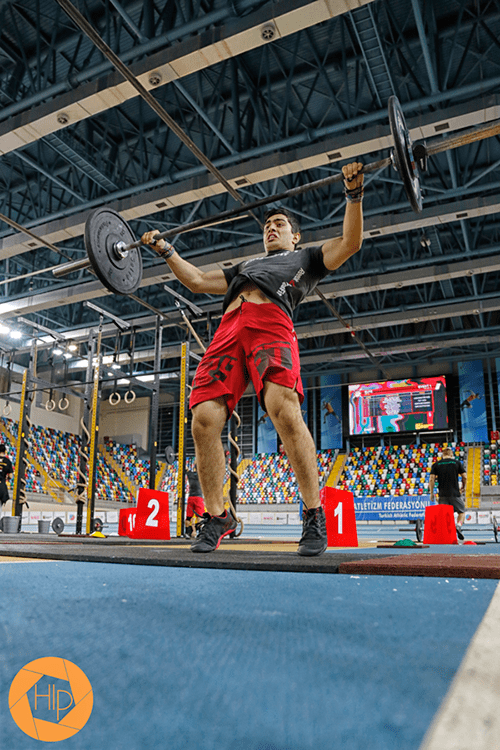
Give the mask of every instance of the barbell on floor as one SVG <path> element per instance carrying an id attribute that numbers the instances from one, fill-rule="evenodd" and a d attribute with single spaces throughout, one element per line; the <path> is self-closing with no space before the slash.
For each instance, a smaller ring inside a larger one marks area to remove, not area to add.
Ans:
<path id="1" fill-rule="evenodd" d="M 62 534 L 64 530 L 65 526 L 63 519 L 57 516 L 52 522 L 51 526 L 54 532 L 58 535 Z M 92 526 L 92 532 L 103 532 L 104 524 L 101 518 L 97 517 L 93 519 Z"/>
<path id="2" fill-rule="evenodd" d="M 178 455 L 179 454 L 175 453 L 173 447 L 169 445 L 167 445 L 164 452 L 165 460 L 168 465 L 172 465 L 175 461 Z"/>
<path id="3" fill-rule="evenodd" d="M 88 215 L 84 235 L 87 258 L 63 264 L 53 270 L 53 275 L 58 278 L 83 269 L 91 268 L 105 287 L 114 293 L 125 295 L 135 293 L 142 280 L 142 257 L 139 250 L 143 242 L 136 240 L 127 222 L 116 211 L 102 206 Z M 364 174 L 381 170 L 391 165 L 398 171 L 412 209 L 418 213 L 422 211 L 422 196 L 418 163 L 424 166 L 429 156 L 495 135 L 500 134 L 500 120 L 467 131 L 457 136 L 441 138 L 430 144 L 419 143 L 414 147 L 406 124 L 402 109 L 397 97 L 393 96 L 389 98 L 388 112 L 393 144 L 390 157 L 365 165 L 362 170 Z M 167 239 L 178 234 L 211 225 L 273 202 L 279 202 L 309 191 L 319 189 L 343 180 L 343 175 L 338 173 L 232 209 L 167 230 L 156 235 L 156 239 Z"/>

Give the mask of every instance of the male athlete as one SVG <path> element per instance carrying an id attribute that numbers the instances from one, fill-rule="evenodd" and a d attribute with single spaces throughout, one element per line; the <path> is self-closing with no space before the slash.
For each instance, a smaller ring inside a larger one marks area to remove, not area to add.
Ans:
<path id="1" fill-rule="evenodd" d="M 466 473 L 462 463 L 454 459 L 452 448 L 447 447 L 443 449 L 442 458 L 432 465 L 429 482 L 430 496 L 431 503 L 433 503 L 435 497 L 434 492 L 435 480 L 438 479 L 439 495 L 438 504 L 445 504 L 452 505 L 457 515 L 457 522 L 456 527 L 457 535 L 460 540 L 464 539 L 462 528 L 465 518 L 465 503 L 460 491 L 458 478 L 461 477 L 462 483 L 462 492 L 464 497 L 466 490 Z"/>
<path id="2" fill-rule="evenodd" d="M 235 529 L 237 521 L 224 509 L 223 494 L 225 459 L 221 435 L 225 424 L 251 379 L 262 408 L 270 417 L 281 439 L 297 480 L 305 509 L 303 513 L 303 530 L 297 553 L 309 556 L 323 554 L 327 545 L 325 516 L 320 504 L 319 483 L 315 445 L 300 411 L 304 396 L 301 382 L 298 343 L 292 320 L 293 310 L 329 272 L 338 268 L 361 247 L 363 227 L 362 205 L 363 191 L 362 164 L 352 163 L 342 168 L 347 203 L 341 236 L 314 247 L 299 249 L 300 229 L 297 220 L 287 209 L 277 208 L 266 213 L 263 235 L 265 256 L 245 261 L 231 268 L 204 272 L 179 256 L 172 246 L 162 240 L 155 243 L 156 230 L 144 233 L 142 242 L 150 245 L 165 259 L 174 275 L 192 292 L 224 295 L 222 320 L 196 372 L 190 402 L 197 466 L 205 503 L 209 516 L 191 547 L 192 552 L 209 552 L 217 549 L 221 540 Z"/>

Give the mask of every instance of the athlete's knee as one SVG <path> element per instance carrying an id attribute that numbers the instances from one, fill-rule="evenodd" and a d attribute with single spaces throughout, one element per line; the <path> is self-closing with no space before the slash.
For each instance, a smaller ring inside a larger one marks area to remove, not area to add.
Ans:
<path id="1" fill-rule="evenodd" d="M 265 400 L 265 404 L 267 412 L 273 423 L 279 425 L 281 429 L 285 429 L 292 431 L 303 421 L 300 406 L 299 396 L 296 392 L 286 388 L 277 389 L 272 387 L 268 389 Z"/>
<path id="2" fill-rule="evenodd" d="M 208 401 L 197 404 L 192 410 L 192 424 L 191 429 L 194 440 L 202 438 L 207 432 L 222 431 L 225 421 L 226 408 L 222 400 Z"/>

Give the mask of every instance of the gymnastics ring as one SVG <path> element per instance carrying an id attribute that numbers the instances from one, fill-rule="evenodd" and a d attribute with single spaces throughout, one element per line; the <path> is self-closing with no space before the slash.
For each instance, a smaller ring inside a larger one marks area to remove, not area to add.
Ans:
<path id="1" fill-rule="evenodd" d="M 239 525 L 240 523 L 240 527 L 239 531 L 235 531 L 230 534 L 230 538 L 238 538 L 243 532 L 244 528 L 244 524 L 241 518 L 238 517 L 234 520 L 236 520 Z"/>
<path id="2" fill-rule="evenodd" d="M 45 403 L 45 409 L 48 411 L 52 411 L 54 410 L 56 405 L 54 400 L 52 398 Z"/>
<path id="3" fill-rule="evenodd" d="M 134 390 L 130 390 L 125 393 L 124 400 L 127 404 L 130 404 L 134 402 L 136 398 L 136 394 Z M 131 396 L 129 399 L 129 394 L 131 394 Z"/>
<path id="4" fill-rule="evenodd" d="M 11 414 L 12 409 L 11 405 L 8 403 L 4 405 L 3 412 L 3 416 L 6 417 Z"/>
<path id="5" fill-rule="evenodd" d="M 108 400 L 111 405 L 117 405 L 121 400 L 121 396 L 118 392 L 115 392 L 111 393 Z"/>
<path id="6" fill-rule="evenodd" d="M 64 397 L 60 399 L 58 403 L 58 407 L 61 411 L 65 411 L 69 406 L 69 401 L 68 399 L 65 395 Z"/>

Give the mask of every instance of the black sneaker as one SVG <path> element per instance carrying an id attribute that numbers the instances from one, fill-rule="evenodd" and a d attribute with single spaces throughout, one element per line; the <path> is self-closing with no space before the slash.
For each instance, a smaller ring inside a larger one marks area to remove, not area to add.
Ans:
<path id="1" fill-rule="evenodd" d="M 462 527 L 458 526 L 456 526 L 456 530 L 458 539 L 460 540 L 464 540 L 464 535 L 462 531 Z"/>
<path id="2" fill-rule="evenodd" d="M 208 517 L 202 524 L 197 537 L 190 548 L 192 552 L 210 552 L 217 549 L 222 539 L 236 529 L 237 523 L 231 514 L 226 510 L 224 516 L 211 516 L 206 514 Z"/>
<path id="3" fill-rule="evenodd" d="M 324 511 L 322 507 L 303 510 L 303 531 L 297 551 L 298 554 L 304 556 L 313 556 L 322 554 L 327 549 L 327 544 L 326 521 Z"/>

